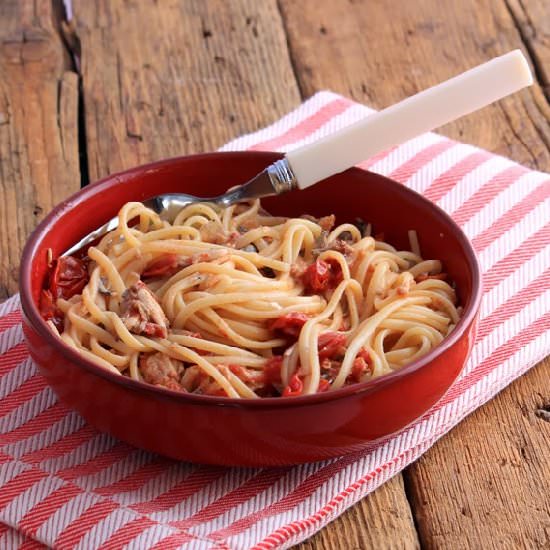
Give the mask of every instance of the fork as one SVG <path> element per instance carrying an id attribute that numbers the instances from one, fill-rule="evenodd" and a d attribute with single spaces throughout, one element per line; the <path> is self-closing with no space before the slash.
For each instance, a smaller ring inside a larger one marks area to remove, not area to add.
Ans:
<path id="1" fill-rule="evenodd" d="M 480 65 L 442 83 L 419 93 L 357 122 L 313 143 L 299 147 L 273 163 L 246 183 L 216 197 L 206 198 L 176 193 L 159 195 L 144 201 L 144 205 L 159 214 L 162 220 L 172 221 L 182 208 L 194 202 L 205 202 L 214 203 L 225 207 L 240 201 L 281 194 L 296 189 L 304 189 L 330 176 L 348 169 L 363 160 L 479 109 L 532 84 L 533 78 L 527 62 L 520 50 L 515 50 Z M 72 254 L 119 226 L 115 217 L 82 239 L 63 254 Z"/>

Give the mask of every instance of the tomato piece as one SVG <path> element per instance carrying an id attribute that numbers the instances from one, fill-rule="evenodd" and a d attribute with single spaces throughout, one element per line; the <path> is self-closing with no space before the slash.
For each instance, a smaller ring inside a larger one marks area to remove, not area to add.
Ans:
<path id="1" fill-rule="evenodd" d="M 319 393 L 327 392 L 330 387 L 330 383 L 329 381 L 325 379 L 320 379 L 317 391 Z"/>
<path id="2" fill-rule="evenodd" d="M 319 336 L 318 343 L 318 354 L 320 360 L 327 359 L 332 359 L 333 357 L 343 355 L 345 352 L 345 343 L 347 338 L 345 334 L 337 332 L 325 332 Z"/>
<path id="3" fill-rule="evenodd" d="M 283 356 L 272 356 L 265 364 L 263 370 L 264 378 L 264 382 L 266 385 L 281 384 L 281 369 L 283 360 Z"/>
<path id="4" fill-rule="evenodd" d="M 317 260 L 306 268 L 302 276 L 302 281 L 306 289 L 312 292 L 322 292 L 330 289 L 334 289 L 341 281 L 343 277 L 342 271 L 339 262 L 334 259 L 330 258 L 326 260 Z"/>
<path id="5" fill-rule="evenodd" d="M 343 280 L 343 275 L 341 267 L 339 262 L 332 258 L 326 260 L 330 267 L 331 278 L 330 279 L 329 288 L 333 289 L 337 287 L 339 283 Z"/>
<path id="6" fill-rule="evenodd" d="M 165 254 L 151 261 L 146 267 L 142 273 L 142 278 L 149 278 L 166 276 L 170 276 L 177 272 L 180 268 L 178 255 L 174 254 Z"/>
<path id="7" fill-rule="evenodd" d="M 73 296 L 80 293 L 88 282 L 89 276 L 84 261 L 70 256 L 61 257 L 56 260 L 55 265 L 50 277 L 50 283 L 49 288 L 54 298 L 60 298 L 69 299 Z"/>
<path id="8" fill-rule="evenodd" d="M 356 357 L 353 364 L 351 373 L 350 377 L 354 382 L 359 382 L 361 378 L 366 372 L 368 368 L 368 365 L 362 357 Z"/>
<path id="9" fill-rule="evenodd" d="M 278 330 L 286 335 L 297 339 L 303 326 L 310 318 L 307 314 L 300 312 L 292 312 L 281 316 L 272 322 L 270 326 L 270 330 Z"/>
<path id="10" fill-rule="evenodd" d="M 316 260 L 315 262 L 308 266 L 302 276 L 302 280 L 305 287 L 311 291 L 316 292 L 321 292 L 327 290 L 330 278 L 330 267 L 328 263 L 323 260 Z"/>
<path id="11" fill-rule="evenodd" d="M 39 306 L 40 311 L 41 315 L 44 320 L 48 320 L 55 316 L 58 310 L 53 298 L 51 291 L 43 289 L 41 292 Z"/>
<path id="12" fill-rule="evenodd" d="M 371 360 L 370 355 L 367 349 L 361 348 L 356 357 L 353 364 L 351 373 L 349 378 L 355 382 L 359 382 L 362 377 L 370 368 L 370 364 Z"/>
<path id="13" fill-rule="evenodd" d="M 303 388 L 303 382 L 296 373 L 291 378 L 288 385 L 283 391 L 282 396 L 287 397 L 298 396 L 302 394 Z"/>
<path id="14" fill-rule="evenodd" d="M 45 321 L 51 320 L 59 331 L 63 332 L 63 313 L 57 306 L 51 291 L 49 290 L 42 290 L 41 293 L 39 303 L 39 308 L 41 316 Z"/>
<path id="15" fill-rule="evenodd" d="M 250 381 L 250 377 L 248 373 L 244 367 L 240 365 L 234 364 L 229 364 L 227 368 L 241 380 L 244 382 L 248 382 Z"/>
<path id="16" fill-rule="evenodd" d="M 238 376 L 242 374 L 243 368 L 241 365 L 234 364 L 230 364 L 227 366 L 230 371 Z"/>
<path id="17" fill-rule="evenodd" d="M 146 322 L 143 329 L 143 334 L 153 337 L 166 338 L 167 336 L 167 329 L 163 326 L 156 323 Z"/>

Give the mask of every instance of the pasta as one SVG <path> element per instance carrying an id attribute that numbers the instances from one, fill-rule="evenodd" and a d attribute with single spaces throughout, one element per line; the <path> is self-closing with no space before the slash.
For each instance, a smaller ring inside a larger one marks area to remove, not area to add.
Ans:
<path id="1" fill-rule="evenodd" d="M 77 349 L 83 356 L 110 371 L 145 382 L 184 392 L 239 398 L 306 395 L 336 389 L 390 373 L 419 358 L 440 343 L 461 317 L 453 287 L 447 280 L 440 261 L 422 259 L 416 234 L 410 231 L 411 251 L 400 251 L 370 234 L 370 225 L 345 223 L 335 227 L 335 216 L 290 218 L 274 217 L 265 212 L 257 200 L 224 208 L 206 203 L 194 203 L 182 209 L 171 224 L 140 203 L 128 203 L 119 211 L 119 226 L 87 251 L 86 258 L 58 258 L 41 297 L 41 312 L 54 332 L 68 345 Z"/>

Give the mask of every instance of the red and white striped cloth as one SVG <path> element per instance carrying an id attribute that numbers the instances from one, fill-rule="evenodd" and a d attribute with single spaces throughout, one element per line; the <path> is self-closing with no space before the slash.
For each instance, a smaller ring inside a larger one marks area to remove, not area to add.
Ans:
<path id="1" fill-rule="evenodd" d="M 425 195 L 449 212 L 471 239 L 481 260 L 485 287 L 478 337 L 471 358 L 459 380 L 434 408 L 403 432 L 369 452 L 292 468 L 258 469 L 225 468 L 178 463 L 137 449 L 97 432 L 58 402 L 29 359 L 22 335 L 17 295 L 0 306 L 0 548 L 66 548 L 93 549 L 144 548 L 167 549 L 181 548 L 225 550 L 285 548 L 305 539 L 413 461 L 460 420 L 550 353 L 550 175 L 524 168 L 506 159 L 431 133 L 419 137 L 365 162 L 362 166 L 395 179 Z M 257 149 L 285 151 L 321 137 L 371 113 L 369 109 L 329 92 L 321 92 L 268 128 L 232 141 L 222 150 Z"/>

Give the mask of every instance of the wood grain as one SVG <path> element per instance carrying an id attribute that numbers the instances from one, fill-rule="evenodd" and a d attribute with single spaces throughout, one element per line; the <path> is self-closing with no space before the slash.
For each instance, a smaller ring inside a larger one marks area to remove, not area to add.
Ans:
<path id="1" fill-rule="evenodd" d="M 542 67 L 548 52 L 543 28 L 550 20 L 550 5 L 538 2 L 479 2 L 468 0 L 463 2 L 426 0 L 399 4 L 398 10 L 389 2 L 354 2 L 306 1 L 298 5 L 290 0 L 282 0 L 281 5 L 292 55 L 302 91 L 309 95 L 320 89 L 329 88 L 379 108 L 390 104 L 494 56 L 519 47 L 530 52 L 537 51 L 536 68 L 544 86 L 549 81 Z M 547 492 L 550 481 L 549 423 L 544 421 L 550 399 L 548 380 L 550 364 L 541 364 L 464 422 L 405 472 L 405 480 L 422 546 L 428 548 L 545 548 L 550 546 L 550 520 Z M 443 128 L 442 132 L 450 137 L 479 145 L 535 168 L 550 170 L 550 109 L 539 85 Z M 346 531 L 343 523 L 335 523 L 312 539 L 313 548 L 337 548 L 337 542 Z M 397 537 L 377 546 L 365 544 L 364 548 L 406 545 L 406 539 Z M 352 537 L 358 541 L 367 527 L 359 523 Z M 521 39 L 530 33 L 531 39 L 526 48 Z M 536 5 L 537 12 L 529 16 L 529 7 Z"/>
<path id="2" fill-rule="evenodd" d="M 515 23 L 532 60 L 538 80 L 548 100 L 550 101 L 550 19 L 548 3 L 543 1 L 535 0 L 505 0 L 509 12 Z"/>
<path id="3" fill-rule="evenodd" d="M 78 156 L 77 121 L 78 77 L 70 68 L 70 64 L 58 32 L 59 11 L 53 8 L 51 2 L 34 2 L 30 0 L 4 0 L 1 5 L 0 30 L 0 300 L 17 291 L 18 283 L 18 267 L 24 242 L 36 225 L 53 206 L 79 187 L 80 179 Z"/>
<path id="4" fill-rule="evenodd" d="M 280 17 L 274 1 L 241 0 L 234 2 L 196 0 L 184 2 L 173 0 L 158 2 L 152 0 L 99 2 L 75 0 L 76 33 L 81 43 L 88 158 L 91 180 L 129 167 L 165 157 L 214 150 L 230 139 L 268 124 L 300 103 L 300 95 L 291 67 Z"/>

